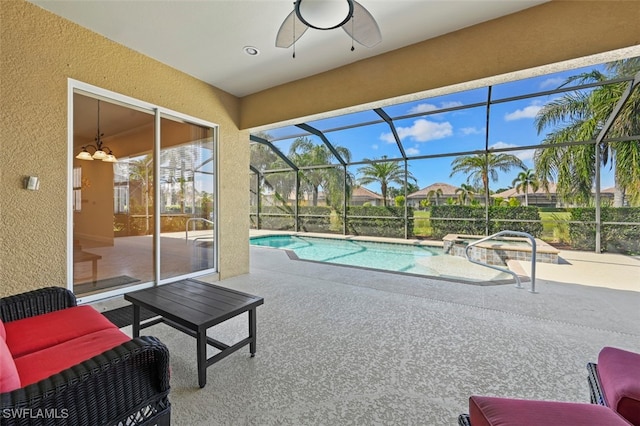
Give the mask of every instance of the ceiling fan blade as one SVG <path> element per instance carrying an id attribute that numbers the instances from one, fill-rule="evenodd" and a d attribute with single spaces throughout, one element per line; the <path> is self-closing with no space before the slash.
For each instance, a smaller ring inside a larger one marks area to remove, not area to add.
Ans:
<path id="1" fill-rule="evenodd" d="M 302 22 L 296 15 L 295 11 L 292 11 L 285 19 L 277 33 L 276 42 L 276 47 L 287 48 L 293 45 L 306 31 L 309 27 Z"/>
<path id="2" fill-rule="evenodd" d="M 346 23 L 342 27 L 353 40 L 366 47 L 373 47 L 382 41 L 381 33 L 377 23 L 373 17 L 362 5 L 355 1 L 353 1 L 354 9 L 352 18 Z"/>

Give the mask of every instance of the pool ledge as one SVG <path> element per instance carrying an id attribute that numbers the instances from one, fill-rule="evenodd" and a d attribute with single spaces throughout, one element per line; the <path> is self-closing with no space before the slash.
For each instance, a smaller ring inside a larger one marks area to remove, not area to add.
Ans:
<path id="1" fill-rule="evenodd" d="M 502 237 L 498 240 L 491 240 L 480 243 L 470 249 L 470 256 L 473 260 L 486 263 L 492 265 L 505 265 L 508 260 L 530 261 L 532 256 L 532 248 L 529 239 L 524 237 Z M 445 252 L 451 255 L 462 257 L 466 257 L 465 252 L 469 240 L 477 240 L 485 237 L 477 235 L 449 234 L 443 238 L 443 248 Z M 537 262 L 558 264 L 560 251 L 542 240 L 536 238 L 536 258 Z"/>

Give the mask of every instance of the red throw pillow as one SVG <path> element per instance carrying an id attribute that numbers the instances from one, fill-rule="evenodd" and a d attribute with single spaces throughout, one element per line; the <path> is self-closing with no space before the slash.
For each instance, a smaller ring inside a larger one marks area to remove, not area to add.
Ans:
<path id="1" fill-rule="evenodd" d="M 0 339 L 0 393 L 10 392 L 11 391 L 20 388 L 20 379 L 12 355 L 9 350 L 4 339 Z"/>
<path id="2" fill-rule="evenodd" d="M 4 326 L 4 325 L 1 319 L 0 320 L 0 339 L 5 340 L 6 340 L 6 332 Z"/>

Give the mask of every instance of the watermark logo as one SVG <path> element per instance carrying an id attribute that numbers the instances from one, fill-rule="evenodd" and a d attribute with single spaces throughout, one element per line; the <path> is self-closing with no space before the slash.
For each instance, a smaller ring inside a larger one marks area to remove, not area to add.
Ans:
<path id="1" fill-rule="evenodd" d="M 68 409 L 64 408 L 60 409 L 57 408 L 49 409 L 14 408 L 10 409 L 6 408 L 0 410 L 0 418 L 7 419 L 67 419 L 69 416 Z"/>

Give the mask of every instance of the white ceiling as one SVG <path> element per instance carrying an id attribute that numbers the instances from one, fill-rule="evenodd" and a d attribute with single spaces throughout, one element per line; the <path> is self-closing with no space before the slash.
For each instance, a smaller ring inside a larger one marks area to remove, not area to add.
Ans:
<path id="1" fill-rule="evenodd" d="M 358 0 L 374 16 L 382 32 L 382 42 L 371 49 L 355 44 L 355 51 L 351 52 L 351 38 L 341 29 L 328 31 L 308 30 L 295 45 L 296 57 L 292 58 L 292 49 L 275 48 L 275 38 L 280 25 L 293 8 L 293 0 L 198 0 L 149 1 L 141 0 L 116 1 L 110 0 L 28 0 L 39 6 L 130 48 L 237 96 L 243 96 L 357 61 L 543 3 L 547 0 Z M 254 46 L 260 50 L 260 55 L 251 57 L 243 52 L 243 46 Z"/>

